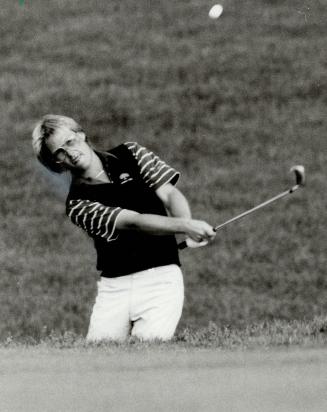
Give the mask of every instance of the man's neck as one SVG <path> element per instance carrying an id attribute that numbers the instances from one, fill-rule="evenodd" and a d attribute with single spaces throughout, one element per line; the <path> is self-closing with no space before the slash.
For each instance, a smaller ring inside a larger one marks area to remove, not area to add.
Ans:
<path id="1" fill-rule="evenodd" d="M 82 177 L 85 178 L 89 178 L 93 179 L 97 177 L 104 168 L 103 169 L 103 165 L 98 155 L 92 150 L 91 155 L 92 156 L 91 159 L 90 166 L 83 172 Z"/>
<path id="2" fill-rule="evenodd" d="M 75 177 L 80 180 L 89 182 L 92 181 L 96 181 L 109 182 L 110 180 L 107 175 L 105 171 L 101 160 L 97 154 L 92 150 L 90 166 Z"/>

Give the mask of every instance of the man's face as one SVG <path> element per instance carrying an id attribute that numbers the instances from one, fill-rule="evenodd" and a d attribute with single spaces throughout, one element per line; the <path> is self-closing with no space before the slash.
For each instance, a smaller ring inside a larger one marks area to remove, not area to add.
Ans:
<path id="1" fill-rule="evenodd" d="M 70 170 L 78 170 L 82 171 L 87 170 L 91 163 L 92 159 L 92 150 L 86 142 L 84 133 L 76 132 L 71 131 L 68 127 L 62 127 L 47 139 L 46 143 L 48 148 L 52 154 L 55 161 Z"/>

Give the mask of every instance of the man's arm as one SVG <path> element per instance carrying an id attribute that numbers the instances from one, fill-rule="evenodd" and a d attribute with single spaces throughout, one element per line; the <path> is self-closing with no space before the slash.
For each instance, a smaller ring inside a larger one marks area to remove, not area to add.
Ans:
<path id="1" fill-rule="evenodd" d="M 174 186 L 170 183 L 167 183 L 156 190 L 157 195 L 163 203 L 169 212 L 171 216 L 176 217 L 191 218 L 191 211 L 187 200 L 183 194 Z"/>
<path id="2" fill-rule="evenodd" d="M 182 193 L 174 186 L 170 183 L 168 183 L 163 185 L 156 190 L 157 195 L 161 200 L 170 214 L 171 216 L 180 217 L 191 219 L 191 212 L 188 201 Z M 189 239 L 186 240 L 189 247 L 196 247 L 203 246 L 209 241 L 213 240 L 215 236 L 215 232 L 211 226 L 210 230 L 205 222 L 201 222 L 208 227 L 203 227 L 205 235 L 199 237 L 197 232 L 192 232 L 186 233 Z"/>
<path id="3" fill-rule="evenodd" d="M 123 209 L 117 218 L 116 227 L 119 230 L 134 230 L 156 235 L 183 234 L 195 241 L 211 240 L 216 236 L 212 226 L 203 221 L 180 217 L 172 217 L 150 214 L 141 214 L 127 209 Z"/>
<path id="4" fill-rule="evenodd" d="M 184 234 L 190 237 L 194 240 L 205 239 L 209 239 L 214 236 L 213 228 L 205 222 L 181 217 L 171 217 L 148 214 L 141 214 L 134 211 L 117 207 L 107 207 L 98 202 L 80 199 L 72 199 L 67 202 L 66 213 L 74 224 L 80 227 L 88 233 L 92 238 L 101 238 L 109 242 L 117 238 L 119 230 L 132 230 L 144 232 L 157 235 L 179 234 Z"/>

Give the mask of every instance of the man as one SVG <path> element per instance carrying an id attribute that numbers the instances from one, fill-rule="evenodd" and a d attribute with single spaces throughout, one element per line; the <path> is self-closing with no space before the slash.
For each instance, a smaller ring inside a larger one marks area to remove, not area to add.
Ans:
<path id="1" fill-rule="evenodd" d="M 180 174 L 150 151 L 135 142 L 124 143 L 106 152 L 95 151 L 89 144 L 82 128 L 71 118 L 55 115 L 46 115 L 36 126 L 33 132 L 33 146 L 35 153 L 42 164 L 54 172 L 69 171 L 73 177 L 66 205 L 66 211 L 72 222 L 83 229 L 93 239 L 97 254 L 97 268 L 101 273 L 101 279 L 98 283 L 98 292 L 91 316 L 87 340 L 94 341 L 104 339 L 123 340 L 132 335 L 144 340 L 160 339 L 165 340 L 172 338 L 181 315 L 184 297 L 183 282 L 175 234 L 184 234 L 194 242 L 208 242 L 216 236 L 212 226 L 203 221 L 192 219 L 188 201 L 175 186 Z"/>

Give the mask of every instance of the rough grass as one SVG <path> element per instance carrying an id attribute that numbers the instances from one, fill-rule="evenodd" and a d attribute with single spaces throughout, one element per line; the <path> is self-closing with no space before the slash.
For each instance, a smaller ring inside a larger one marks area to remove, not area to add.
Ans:
<path id="1" fill-rule="evenodd" d="M 325 208 L 326 121 L 326 45 L 327 29 L 324 19 L 327 9 L 325 2 L 236 0 L 226 3 L 224 15 L 217 21 L 207 20 L 208 4 L 204 1 L 186 0 L 175 2 L 68 0 L 45 2 L 41 0 L 26 1 L 23 6 L 16 2 L 4 0 L 0 10 L 0 99 L 1 107 L 0 158 L 1 198 L 0 207 L 0 336 L 2 340 L 29 336 L 38 340 L 53 331 L 59 335 L 68 330 L 77 335 L 85 333 L 95 291 L 94 253 L 91 242 L 65 219 L 63 203 L 67 189 L 67 180 L 50 176 L 37 165 L 31 150 L 30 135 L 34 122 L 45 113 L 63 113 L 79 120 L 97 147 L 105 149 L 125 140 L 136 140 L 154 150 L 183 173 L 179 186 L 189 199 L 195 216 L 217 224 L 289 187 L 293 182 L 287 171 L 292 164 L 303 163 L 308 170 L 308 183 L 305 190 L 220 232 L 216 243 L 200 250 L 182 252 L 186 286 L 186 304 L 179 331 L 215 323 L 220 331 L 227 325 L 243 329 L 250 323 L 311 319 L 325 314 L 327 309 Z"/>
<path id="2" fill-rule="evenodd" d="M 43 330 L 43 335 L 37 339 L 27 336 L 19 338 L 8 337 L 0 343 L 0 348 L 16 349 L 34 347 L 38 349 L 70 349 L 78 351 L 104 351 L 108 353 L 114 353 L 115 351 L 132 352 L 144 351 L 153 349 L 170 351 L 197 348 L 202 349 L 206 348 L 231 351 L 236 350 L 263 350 L 292 347 L 305 348 L 314 348 L 325 347 L 327 342 L 327 317 L 323 318 L 315 318 L 311 321 L 275 321 L 252 324 L 239 328 L 228 326 L 219 327 L 216 323 L 211 322 L 205 327 L 193 329 L 187 328 L 179 332 L 172 341 L 168 342 L 155 341 L 151 342 L 144 342 L 132 337 L 127 342 L 103 341 L 95 343 L 86 342 L 83 337 L 67 330 L 63 335 L 52 331 Z"/>

